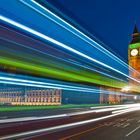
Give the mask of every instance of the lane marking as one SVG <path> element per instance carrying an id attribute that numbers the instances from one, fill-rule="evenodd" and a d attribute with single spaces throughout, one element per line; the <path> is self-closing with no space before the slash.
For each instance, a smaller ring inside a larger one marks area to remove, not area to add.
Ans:
<path id="1" fill-rule="evenodd" d="M 124 128 L 130 125 L 130 123 L 128 123 L 124 125 L 123 128 Z"/>
<path id="2" fill-rule="evenodd" d="M 129 136 L 140 128 L 140 126 L 137 127 L 133 130 L 127 134 L 126 135 L 127 138 Z"/>
<path id="3" fill-rule="evenodd" d="M 133 121 L 135 119 L 128 119 L 127 122 Z"/>
<path id="4" fill-rule="evenodd" d="M 84 131 L 74 134 L 58 139 L 60 140 L 64 140 L 74 137 L 81 135 L 88 132 L 93 131 L 106 125 L 102 125 L 102 124 L 98 126 Z"/>
<path id="5" fill-rule="evenodd" d="M 67 139 L 78 136 L 79 135 L 81 135 L 88 132 L 95 130 L 104 126 L 106 126 L 101 124 L 98 126 L 87 130 L 74 134 L 61 138 L 57 139 L 59 140 L 63 140 Z M 22 138 L 17 139 L 19 140 L 25 140 L 34 138 L 34 136 L 30 136 L 31 137 Z M 40 134 L 41 135 L 37 135 L 37 137 L 42 135 Z"/>
<path id="6" fill-rule="evenodd" d="M 91 107 L 90 106 L 91 109 L 98 108 L 107 108 L 116 107 L 120 107 L 129 106 L 133 104 L 125 104 L 123 105 L 115 105 L 103 106 Z M 135 105 L 134 103 L 133 105 Z"/>

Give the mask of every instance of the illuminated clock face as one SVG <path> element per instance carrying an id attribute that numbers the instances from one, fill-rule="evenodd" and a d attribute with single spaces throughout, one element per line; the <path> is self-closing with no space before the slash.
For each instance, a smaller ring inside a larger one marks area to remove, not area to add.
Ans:
<path id="1" fill-rule="evenodd" d="M 131 55 L 134 56 L 136 56 L 138 54 L 138 50 L 136 49 L 132 49 L 131 51 Z"/>

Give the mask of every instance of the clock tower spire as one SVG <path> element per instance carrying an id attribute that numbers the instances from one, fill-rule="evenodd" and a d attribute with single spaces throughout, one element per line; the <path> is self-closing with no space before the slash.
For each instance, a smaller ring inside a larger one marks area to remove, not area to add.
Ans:
<path id="1" fill-rule="evenodd" d="M 134 44 L 135 43 L 140 42 L 140 38 L 137 26 L 135 23 L 134 29 L 132 34 L 132 38 L 130 44 Z"/>
<path id="2" fill-rule="evenodd" d="M 129 44 L 128 51 L 128 62 L 129 66 L 130 66 L 134 69 L 136 70 L 133 71 L 129 69 L 129 75 L 134 78 L 139 79 L 140 79 L 140 73 L 139 75 L 140 71 L 140 37 L 137 26 L 136 25 L 135 23 L 134 29 L 132 34 L 132 38 Z M 130 83 L 134 83 L 132 82 L 130 81 Z"/>

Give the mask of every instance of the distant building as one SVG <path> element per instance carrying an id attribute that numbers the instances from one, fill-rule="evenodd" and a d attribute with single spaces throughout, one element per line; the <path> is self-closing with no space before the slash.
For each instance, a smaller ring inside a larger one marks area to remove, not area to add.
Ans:
<path id="1" fill-rule="evenodd" d="M 24 87 L 13 85 L 8 85 L 6 86 L 0 86 L 0 103 L 4 104 L 17 105 L 61 105 L 61 90 L 59 89 L 48 89 L 44 88 L 28 87 Z M 0 65 L 0 70 L 6 72 L 15 74 L 16 73 L 26 73 L 26 71 L 22 72 L 18 69 L 15 67 L 10 66 L 6 65 Z"/>
<path id="2" fill-rule="evenodd" d="M 10 87 L 5 86 L 7 87 L 0 87 L 0 103 L 10 104 L 13 105 L 61 105 L 61 90 L 57 89 L 51 89 L 28 87 L 8 86 Z"/>
<path id="3" fill-rule="evenodd" d="M 123 102 L 127 97 L 123 95 L 119 95 L 118 92 L 121 90 L 119 89 L 111 88 L 103 87 L 103 85 L 100 89 L 100 103 L 103 104 L 101 103 L 111 104 L 115 104 Z M 108 93 L 105 93 L 105 89 L 106 91 Z"/>

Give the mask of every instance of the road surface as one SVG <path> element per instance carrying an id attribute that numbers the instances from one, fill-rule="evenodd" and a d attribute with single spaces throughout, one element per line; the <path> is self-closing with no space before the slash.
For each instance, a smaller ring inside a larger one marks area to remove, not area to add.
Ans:
<path id="1" fill-rule="evenodd" d="M 29 140 L 80 140 L 139 140 L 140 138 L 140 104 L 136 104 L 138 105 L 132 107 L 124 106 L 120 106 L 100 108 L 99 109 L 95 108 L 91 108 L 91 110 L 75 112 L 74 113 L 62 114 L 53 118 L 42 118 L 34 119 L 23 121 L 22 119 L 14 122 L 5 122 L 9 120 L 7 119 L 3 119 L 3 123 L 1 120 L 0 127 L 0 132 L 1 136 L 0 138 L 1 140 L 5 139 L 9 140 L 10 139 L 16 140 L 20 139 Z"/>

